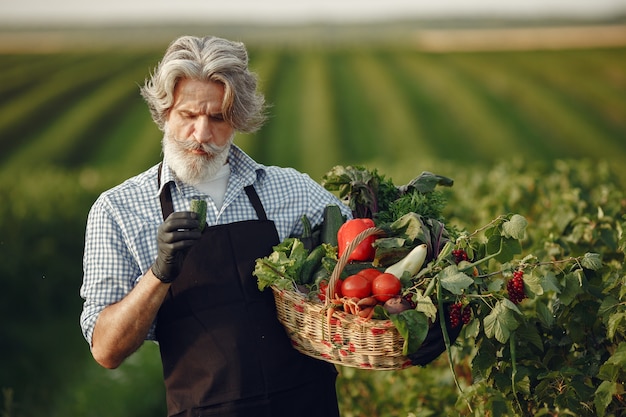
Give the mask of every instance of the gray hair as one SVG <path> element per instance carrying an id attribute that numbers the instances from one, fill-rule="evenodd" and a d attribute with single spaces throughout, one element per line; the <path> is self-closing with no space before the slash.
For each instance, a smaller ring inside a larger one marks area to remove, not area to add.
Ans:
<path id="1" fill-rule="evenodd" d="M 164 129 L 168 114 L 173 104 L 175 87 L 181 79 L 189 79 L 220 82 L 224 85 L 224 99 L 222 110 L 225 119 L 235 130 L 249 134 L 259 129 L 265 121 L 265 100 L 263 95 L 257 91 L 257 76 L 248 69 L 248 56 L 244 43 L 234 42 L 216 37 L 203 37 L 183 36 L 172 42 L 167 49 L 163 58 L 140 91 L 147 103 L 153 119 L 160 129 Z"/>

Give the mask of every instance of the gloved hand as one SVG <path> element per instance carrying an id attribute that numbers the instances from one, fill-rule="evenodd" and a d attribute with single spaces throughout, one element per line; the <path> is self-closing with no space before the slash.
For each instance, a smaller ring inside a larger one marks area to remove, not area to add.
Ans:
<path id="1" fill-rule="evenodd" d="M 414 353 L 408 356 L 413 365 L 424 366 L 433 361 L 443 353 L 446 349 L 439 318 L 437 317 L 420 348 Z M 445 317 L 445 322 L 451 345 L 456 341 L 463 327 L 461 324 L 453 329 L 449 317 Z"/>
<path id="2" fill-rule="evenodd" d="M 166 220 L 159 226 L 157 233 L 157 247 L 158 245 L 157 257 L 151 268 L 154 275 L 160 280 L 165 283 L 173 282 L 180 272 L 184 258 L 188 250 L 201 236 L 197 214 L 193 212 L 174 212 L 168 216 Z"/>

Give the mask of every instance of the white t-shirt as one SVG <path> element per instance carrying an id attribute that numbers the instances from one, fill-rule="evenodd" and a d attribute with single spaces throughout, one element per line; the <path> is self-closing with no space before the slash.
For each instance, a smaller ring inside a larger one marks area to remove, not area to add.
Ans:
<path id="1" fill-rule="evenodd" d="M 220 169 L 212 179 L 195 185 L 198 190 L 210 196 L 214 202 L 218 210 L 222 207 L 230 173 L 230 165 L 226 162 Z"/>

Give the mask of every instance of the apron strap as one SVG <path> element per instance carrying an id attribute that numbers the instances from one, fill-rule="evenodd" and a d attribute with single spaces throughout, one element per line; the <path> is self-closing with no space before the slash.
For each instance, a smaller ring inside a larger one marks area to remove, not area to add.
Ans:
<path id="1" fill-rule="evenodd" d="M 172 198 L 169 183 L 164 186 L 164 188 L 160 194 L 160 200 L 163 218 L 164 221 L 174 210 Z M 158 170 L 158 187 L 160 187 L 161 183 L 162 163 L 160 163 Z"/>
<path id="2" fill-rule="evenodd" d="M 267 216 L 263 206 L 257 193 L 253 185 L 249 185 L 244 188 L 249 200 L 256 212 L 259 220 L 263 221 L 267 220 Z"/>
<path id="3" fill-rule="evenodd" d="M 258 219 L 263 221 L 267 220 L 267 216 L 261 201 L 253 185 L 249 185 L 244 188 L 249 200 L 256 212 Z M 161 205 L 163 218 L 165 220 L 174 211 L 171 191 L 168 183 L 164 187 L 159 197 Z M 160 163 L 158 169 L 158 187 L 161 186 L 162 163 Z"/>

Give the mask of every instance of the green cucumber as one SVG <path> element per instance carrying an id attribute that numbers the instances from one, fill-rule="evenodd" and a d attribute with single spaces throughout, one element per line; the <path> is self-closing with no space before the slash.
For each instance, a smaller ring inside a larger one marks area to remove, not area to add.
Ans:
<path id="1" fill-rule="evenodd" d="M 305 213 L 301 218 L 301 220 L 303 227 L 303 233 L 299 238 L 302 242 L 305 248 L 310 251 L 315 247 L 316 243 L 312 233 L 311 223 Z"/>
<path id="2" fill-rule="evenodd" d="M 339 229 L 345 221 L 345 219 L 338 205 L 327 205 L 324 210 L 324 215 L 321 231 L 321 239 L 322 243 L 327 243 L 338 247 L 337 234 Z"/>
<path id="3" fill-rule="evenodd" d="M 318 270 L 322 263 L 322 259 L 325 254 L 325 250 L 323 246 L 319 245 L 311 251 L 305 260 L 300 270 L 298 283 L 303 285 L 308 284 L 312 281 L 312 278 L 315 271 Z"/>
<path id="4" fill-rule="evenodd" d="M 198 218 L 200 222 L 200 231 L 203 231 L 206 225 L 207 205 L 206 200 L 194 199 L 191 202 L 191 211 L 198 213 Z"/>

